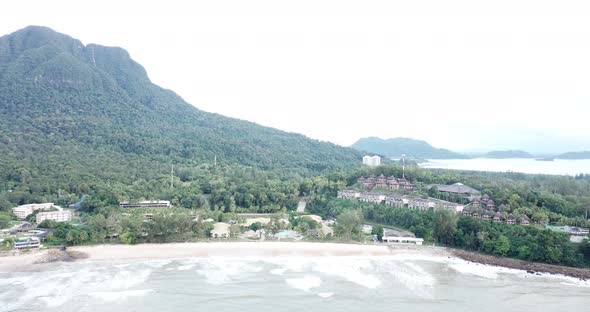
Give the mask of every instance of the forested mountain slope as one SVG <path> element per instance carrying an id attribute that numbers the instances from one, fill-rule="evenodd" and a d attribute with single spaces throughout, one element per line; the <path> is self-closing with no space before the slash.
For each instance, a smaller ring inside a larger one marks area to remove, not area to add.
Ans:
<path id="1" fill-rule="evenodd" d="M 151 83 L 143 67 L 133 61 L 124 49 L 91 44 L 84 46 L 80 41 L 44 27 L 31 26 L 0 38 L 0 172 L 0 192 L 13 189 L 34 194 L 66 189 L 73 191 L 82 184 L 92 188 L 104 183 L 126 185 L 141 180 L 154 179 L 168 173 L 173 163 L 180 167 L 212 162 L 216 156 L 218 163 L 245 165 L 257 168 L 310 173 L 328 171 L 360 163 L 362 154 L 352 149 L 310 139 L 302 135 L 284 132 L 252 123 L 202 111 L 187 103 L 174 93 Z"/>

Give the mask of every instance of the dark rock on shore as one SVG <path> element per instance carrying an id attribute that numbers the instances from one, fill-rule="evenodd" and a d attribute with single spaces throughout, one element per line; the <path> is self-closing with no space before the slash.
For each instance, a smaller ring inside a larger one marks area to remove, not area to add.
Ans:
<path id="1" fill-rule="evenodd" d="M 83 259 L 87 258 L 87 255 L 81 252 L 73 251 L 67 251 L 64 247 L 59 249 L 49 249 L 44 256 L 34 263 L 40 263 L 63 262 L 69 262 L 74 261 L 79 259 Z"/>
<path id="2" fill-rule="evenodd" d="M 584 280 L 590 280 L 590 270 L 586 269 L 561 266 L 526 261 L 477 253 L 460 250 L 451 249 L 450 251 L 457 257 L 469 261 L 489 265 L 499 266 L 526 271 L 527 273 L 540 275 L 542 273 L 559 274 Z"/>

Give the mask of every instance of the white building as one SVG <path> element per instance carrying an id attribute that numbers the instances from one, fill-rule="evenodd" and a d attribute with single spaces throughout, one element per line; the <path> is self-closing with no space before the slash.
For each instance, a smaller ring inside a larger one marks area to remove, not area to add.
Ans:
<path id="1" fill-rule="evenodd" d="M 29 237 L 26 240 L 22 241 L 16 241 L 14 244 L 14 249 L 18 250 L 31 249 L 37 249 L 41 246 L 39 238 L 35 237 Z"/>
<path id="2" fill-rule="evenodd" d="M 120 205 L 121 208 L 167 208 L 172 206 L 170 201 L 158 200 L 154 200 L 156 201 L 151 201 L 129 202 L 121 202 Z"/>
<path id="3" fill-rule="evenodd" d="M 45 220 L 53 220 L 57 222 L 64 222 L 71 221 L 72 217 L 72 211 L 62 210 L 60 211 L 41 212 L 36 215 L 36 219 L 37 225 Z"/>
<path id="4" fill-rule="evenodd" d="M 424 240 L 423 238 L 407 237 L 388 236 L 384 236 L 383 235 L 382 240 L 387 243 L 412 243 L 418 245 L 422 245 Z"/>
<path id="5" fill-rule="evenodd" d="M 55 207 L 53 203 L 43 203 L 39 204 L 31 204 L 23 205 L 13 208 L 12 209 L 13 213 L 20 219 L 24 219 L 35 211 L 38 210 L 48 210 L 54 208 L 61 209 L 60 207 L 56 206 Z"/>
<path id="6" fill-rule="evenodd" d="M 375 166 L 379 166 L 381 164 L 381 160 L 380 156 L 375 155 L 373 156 L 369 156 L 367 155 L 363 157 L 363 164 L 371 167 Z"/>
<path id="7" fill-rule="evenodd" d="M 353 199 L 357 199 L 360 197 L 361 193 L 353 190 L 343 190 L 337 192 L 337 198 L 342 199 L 349 199 L 349 200 Z"/>

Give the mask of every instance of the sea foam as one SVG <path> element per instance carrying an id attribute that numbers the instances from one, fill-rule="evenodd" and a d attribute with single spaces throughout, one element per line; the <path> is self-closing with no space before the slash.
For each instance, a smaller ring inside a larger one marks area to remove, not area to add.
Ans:
<path id="1" fill-rule="evenodd" d="M 306 275 L 305 277 L 299 278 L 290 278 L 285 280 L 288 286 L 289 286 L 296 289 L 302 290 L 307 292 L 314 288 L 317 288 L 321 286 L 321 280 L 319 277 Z"/>
<path id="2" fill-rule="evenodd" d="M 339 277 L 356 284 L 370 289 L 374 289 L 381 285 L 381 281 L 377 277 L 364 273 L 363 270 L 369 270 L 373 267 L 370 266 L 368 261 L 360 260 L 350 260 L 346 261 L 343 261 L 339 263 L 334 263 L 334 261 L 320 261 L 313 267 L 313 271 L 319 272 L 321 273 Z"/>
<path id="3" fill-rule="evenodd" d="M 130 290 L 122 291 L 100 292 L 92 292 L 88 294 L 93 297 L 98 298 L 105 301 L 115 301 L 124 299 L 130 297 L 139 297 L 144 296 L 148 293 L 154 291 L 151 289 L 144 289 L 142 290 Z"/>

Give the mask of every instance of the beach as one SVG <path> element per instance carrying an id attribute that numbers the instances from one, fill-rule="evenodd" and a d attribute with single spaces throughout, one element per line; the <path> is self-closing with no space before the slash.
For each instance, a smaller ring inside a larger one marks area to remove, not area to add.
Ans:
<path id="1" fill-rule="evenodd" d="M 588 304 L 587 293 L 590 282 L 558 274 L 542 274 L 464 260 L 465 255 L 454 255 L 452 249 L 432 246 L 298 242 L 205 242 L 195 243 L 77 246 L 66 250 L 52 249 L 25 255 L 0 258 L 0 311 L 106 311 L 185 311 L 200 307 L 221 312 L 239 309 L 262 311 L 289 310 L 304 307 L 312 311 L 336 310 L 343 311 L 358 311 L 369 307 L 371 311 L 390 311 L 392 306 L 405 311 L 437 310 L 442 311 L 523 311 L 533 302 L 540 304 L 548 311 L 575 309 Z M 479 302 L 487 302 L 496 300 L 494 305 L 481 307 Z"/>
<path id="2" fill-rule="evenodd" d="M 290 257 L 294 256 L 301 257 L 341 257 L 345 256 L 370 257 L 389 256 L 397 254 L 415 254 L 439 256 L 451 256 L 444 248 L 420 247 L 412 245 L 397 245 L 389 246 L 381 244 L 357 244 L 310 242 L 202 242 L 196 243 L 139 244 L 135 245 L 100 245 L 67 247 L 68 252 L 83 255 L 81 258 L 94 261 L 109 260 L 169 259 L 184 258 L 223 257 Z M 12 270 L 29 269 L 39 262 L 51 262 L 43 260 L 47 257 L 48 250 L 14 256 L 0 257 L 0 271 Z"/>
<path id="3" fill-rule="evenodd" d="M 68 247 L 66 252 L 59 253 L 58 249 L 41 250 L 14 256 L 0 257 L 0 271 L 23 270 L 35 270 L 42 264 L 54 262 L 67 262 L 83 260 L 98 261 L 115 261 L 158 260 L 192 258 L 224 257 L 233 258 L 306 257 L 377 257 L 426 257 L 442 259 L 462 259 L 469 262 L 490 266 L 521 270 L 531 273 L 545 273 L 562 275 L 590 281 L 590 270 L 584 269 L 530 262 L 443 247 L 419 246 L 407 244 L 365 244 L 313 242 L 278 242 L 209 242 L 124 245 L 120 244 L 116 245 L 112 244 Z"/>

